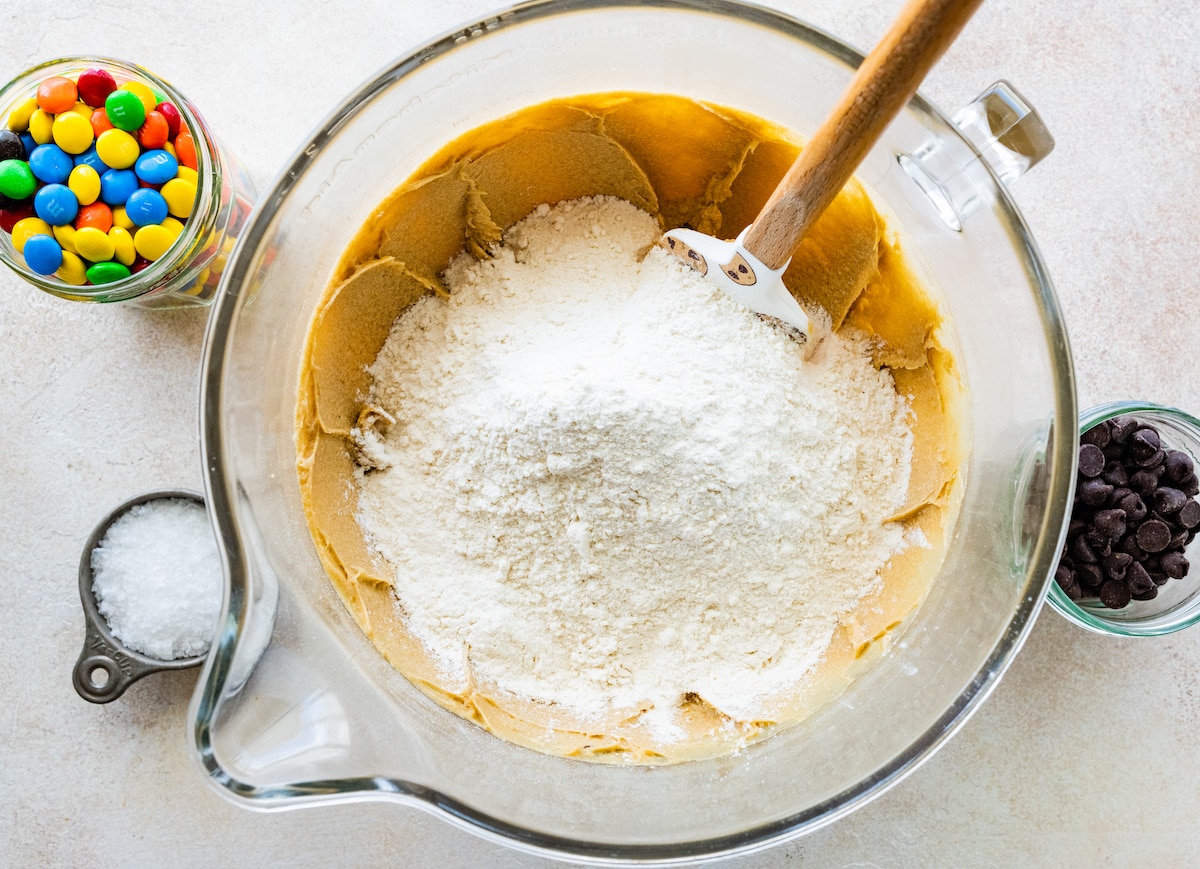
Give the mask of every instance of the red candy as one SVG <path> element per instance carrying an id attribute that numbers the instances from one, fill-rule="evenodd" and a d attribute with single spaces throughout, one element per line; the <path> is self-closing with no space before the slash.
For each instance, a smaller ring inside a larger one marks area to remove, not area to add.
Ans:
<path id="1" fill-rule="evenodd" d="M 194 170 L 198 170 L 198 163 L 195 145 L 191 135 L 186 131 L 182 131 L 175 139 L 174 146 L 176 150 L 176 156 L 180 164 L 188 167 Z"/>
<path id="2" fill-rule="evenodd" d="M 69 79 L 61 76 L 51 76 L 41 82 L 36 93 L 36 99 L 39 107 L 49 114 L 56 114 L 70 110 L 75 104 L 78 97 L 76 83 Z"/>
<path id="3" fill-rule="evenodd" d="M 139 143 L 143 150 L 154 150 L 161 149 L 168 140 L 170 133 L 168 121 L 159 111 L 152 111 L 147 114 L 143 124 L 136 134 Z"/>
<path id="4" fill-rule="evenodd" d="M 80 207 L 74 224 L 77 230 L 87 227 L 93 227 L 107 233 L 112 226 L 112 213 L 110 207 L 105 203 L 98 201 L 89 205 Z"/>
<path id="5" fill-rule="evenodd" d="M 110 121 L 104 109 L 100 108 L 95 110 L 92 114 L 90 119 L 95 138 L 99 138 L 102 133 L 114 128 Z"/>
<path id="6" fill-rule="evenodd" d="M 32 198 L 27 203 L 23 203 L 20 207 L 10 210 L 0 209 L 0 229 L 11 235 L 14 227 L 17 222 L 25 218 L 33 216 L 34 212 L 32 204 Z"/>
<path id="7" fill-rule="evenodd" d="M 97 69 L 90 69 L 80 74 L 77 83 L 78 96 L 88 105 L 94 107 L 102 107 L 109 94 L 116 89 L 116 82 L 112 75 L 105 70 Z"/>
<path id="8" fill-rule="evenodd" d="M 182 117 L 177 107 L 169 102 L 161 102 L 156 107 L 155 111 L 159 113 L 166 121 L 168 125 L 169 137 L 173 139 L 180 134 L 182 126 Z"/>
<path id="9" fill-rule="evenodd" d="M 136 273 L 141 271 L 148 267 L 151 263 L 148 259 L 138 256 L 130 267 L 130 273 Z"/>

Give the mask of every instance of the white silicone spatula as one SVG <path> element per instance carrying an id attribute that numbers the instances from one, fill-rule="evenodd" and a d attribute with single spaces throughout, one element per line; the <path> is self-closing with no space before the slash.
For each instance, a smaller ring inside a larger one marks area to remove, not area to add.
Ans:
<path id="1" fill-rule="evenodd" d="M 725 241 L 688 229 L 672 229 L 665 234 L 662 243 L 685 262 L 717 282 L 729 295 L 760 315 L 778 320 L 810 351 L 812 347 L 810 318 L 783 284 L 782 275 L 805 234 L 846 183 L 873 144 L 915 92 L 925 75 L 961 30 L 983 0 L 910 0 L 877 46 L 866 57 L 839 103 L 803 149 L 752 224 L 733 241 Z"/>

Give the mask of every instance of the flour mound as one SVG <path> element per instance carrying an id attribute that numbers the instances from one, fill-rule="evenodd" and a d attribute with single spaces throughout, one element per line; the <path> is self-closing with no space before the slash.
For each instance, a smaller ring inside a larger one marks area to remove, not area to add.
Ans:
<path id="1" fill-rule="evenodd" d="M 453 677 L 470 672 L 477 684 L 601 719 L 622 708 L 669 710 L 694 693 L 736 720 L 753 720 L 764 698 L 794 692 L 825 652 L 840 619 L 878 585 L 878 571 L 906 544 L 899 526 L 884 521 L 904 502 L 912 450 L 905 405 L 887 372 L 873 369 L 865 348 L 836 335 L 823 339 L 811 361 L 803 361 L 800 347 L 656 247 L 661 230 L 652 217 L 621 200 L 601 197 L 541 207 L 509 231 L 491 260 L 456 259 L 446 273 L 451 298 L 424 297 L 399 318 L 373 366 L 371 402 L 395 419 L 393 426 L 356 432 L 363 457 L 359 522 L 374 550 L 395 568 L 394 591 L 410 630 Z"/>

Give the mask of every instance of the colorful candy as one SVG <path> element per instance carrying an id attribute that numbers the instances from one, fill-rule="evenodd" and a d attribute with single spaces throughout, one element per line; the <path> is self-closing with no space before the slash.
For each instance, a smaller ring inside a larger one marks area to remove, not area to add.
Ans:
<path id="1" fill-rule="evenodd" d="M 34 94 L 8 109 L 0 135 L 0 229 L 11 234 L 13 244 L 31 271 L 44 276 L 54 275 L 69 285 L 106 284 L 129 277 L 167 254 L 193 214 L 200 182 L 196 143 L 177 106 L 140 80 L 120 81 L 106 69 L 87 69 L 74 79 L 59 75 L 43 78 Z M 232 206 L 235 220 L 243 216 Z"/>

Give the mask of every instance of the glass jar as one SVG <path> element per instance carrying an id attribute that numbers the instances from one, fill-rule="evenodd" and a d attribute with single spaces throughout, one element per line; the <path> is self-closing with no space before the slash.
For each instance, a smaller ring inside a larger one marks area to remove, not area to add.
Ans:
<path id="1" fill-rule="evenodd" d="M 1109 609 L 1097 598 L 1072 600 L 1057 582 L 1051 582 L 1048 597 L 1049 604 L 1070 622 L 1098 634 L 1121 637 L 1144 637 L 1165 635 L 1200 623 L 1200 569 L 1191 570 L 1180 579 L 1169 579 L 1152 600 L 1136 600 L 1121 609 Z M 1081 434 L 1105 422 L 1120 417 L 1151 425 L 1157 430 L 1165 449 L 1181 450 L 1200 468 L 1200 420 L 1182 410 L 1146 402 L 1122 401 L 1102 405 L 1082 411 L 1078 427 Z M 1184 554 L 1190 563 L 1195 563 L 1200 556 L 1200 539 L 1188 544 Z"/>
<path id="2" fill-rule="evenodd" d="M 24 72 L 0 89 L 0 118 L 6 123 L 12 109 L 35 94 L 40 83 L 54 75 L 75 80 L 88 69 L 106 70 L 119 85 L 130 81 L 141 82 L 180 110 L 182 128 L 191 132 L 196 151 L 197 199 L 180 235 L 164 255 L 127 277 L 107 283 L 75 285 L 54 274 L 45 276 L 30 269 L 8 233 L 0 231 L 0 260 L 29 283 L 62 299 L 87 302 L 119 302 L 147 308 L 172 308 L 205 305 L 212 300 L 229 253 L 257 197 L 241 162 L 216 138 L 193 104 L 168 83 L 135 64 L 104 57 L 82 56 L 47 61 Z"/>

